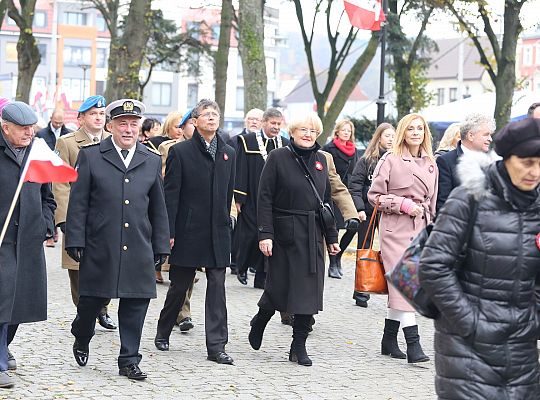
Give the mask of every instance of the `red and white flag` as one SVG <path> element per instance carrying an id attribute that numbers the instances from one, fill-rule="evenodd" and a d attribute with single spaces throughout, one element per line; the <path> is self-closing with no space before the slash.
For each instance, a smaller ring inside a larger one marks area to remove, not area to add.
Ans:
<path id="1" fill-rule="evenodd" d="M 32 145 L 25 167 L 21 176 L 21 179 L 26 182 L 44 183 L 55 182 L 73 182 L 77 180 L 78 174 L 76 170 L 66 163 L 53 151 L 49 148 L 44 139 L 39 138 L 35 138 Z"/>
<path id="2" fill-rule="evenodd" d="M 366 30 L 377 31 L 381 29 L 381 23 L 386 20 L 382 5 L 382 0 L 344 0 L 345 9 L 349 17 L 350 23 L 357 28 Z"/>

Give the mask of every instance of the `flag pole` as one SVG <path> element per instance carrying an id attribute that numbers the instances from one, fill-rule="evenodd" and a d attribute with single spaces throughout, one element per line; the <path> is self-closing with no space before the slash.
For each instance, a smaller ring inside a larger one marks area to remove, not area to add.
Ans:
<path id="1" fill-rule="evenodd" d="M 381 25 L 381 50 L 380 73 L 380 79 L 379 96 L 376 102 L 377 106 L 377 126 L 384 122 L 385 112 L 385 106 L 386 102 L 385 99 L 384 82 L 385 78 L 384 75 L 385 61 L 386 35 L 388 19 L 384 18 L 387 20 Z M 388 10 L 387 0 L 382 0 L 383 11 L 385 16 L 385 18 L 387 14 Z"/>

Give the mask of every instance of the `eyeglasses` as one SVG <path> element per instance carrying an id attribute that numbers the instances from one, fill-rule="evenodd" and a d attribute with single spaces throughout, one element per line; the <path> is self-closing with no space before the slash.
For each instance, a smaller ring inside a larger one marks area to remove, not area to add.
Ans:
<path id="1" fill-rule="evenodd" d="M 206 113 L 199 115 L 199 119 L 200 117 L 205 118 L 213 118 L 215 119 L 220 118 L 220 114 L 219 114 L 215 112 L 210 112 Z"/>
<path id="2" fill-rule="evenodd" d="M 247 120 L 249 121 L 253 121 L 260 122 L 261 120 L 260 118 L 252 117 L 248 117 Z"/>
<path id="3" fill-rule="evenodd" d="M 320 133 L 320 132 L 314 129 L 300 128 L 298 128 L 302 134 L 306 134 L 309 133 L 311 135 L 319 135 Z"/>

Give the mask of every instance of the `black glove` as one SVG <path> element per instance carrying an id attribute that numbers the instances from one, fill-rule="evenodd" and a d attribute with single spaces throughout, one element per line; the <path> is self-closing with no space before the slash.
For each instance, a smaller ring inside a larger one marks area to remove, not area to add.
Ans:
<path id="1" fill-rule="evenodd" d="M 58 226 L 59 228 L 61 231 L 61 232 L 65 234 L 65 227 L 66 223 L 64 222 L 57 224 L 57 228 Z"/>
<path id="2" fill-rule="evenodd" d="M 66 251 L 70 258 L 71 258 L 75 261 L 78 262 L 82 259 L 84 251 L 84 248 L 78 247 L 69 247 L 65 249 L 67 250 Z"/>
<path id="3" fill-rule="evenodd" d="M 345 221 L 345 226 L 344 226 L 346 230 L 351 230 L 356 231 L 358 230 L 360 226 L 360 222 L 359 219 L 355 218 L 352 218 Z"/>
<path id="4" fill-rule="evenodd" d="M 230 218 L 230 229 L 233 230 L 235 229 L 236 223 L 237 221 L 235 217 L 231 215 Z"/>
<path id="5" fill-rule="evenodd" d="M 166 262 L 168 255 L 164 254 L 158 254 L 154 255 L 154 264 L 156 271 L 157 271 L 161 270 L 161 266 Z"/>

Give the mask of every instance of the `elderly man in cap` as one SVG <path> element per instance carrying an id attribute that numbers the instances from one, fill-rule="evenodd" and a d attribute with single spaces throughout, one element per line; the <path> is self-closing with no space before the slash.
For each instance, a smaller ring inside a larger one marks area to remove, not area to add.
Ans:
<path id="1" fill-rule="evenodd" d="M 81 148 L 92 143 L 96 143 L 110 136 L 108 132 L 104 130 L 105 120 L 105 110 L 106 102 L 104 96 L 96 95 L 88 98 L 82 103 L 78 110 L 78 121 L 81 129 L 63 136 L 60 136 L 56 142 L 56 153 L 68 164 L 75 167 L 78 155 Z M 72 183 L 53 183 L 53 192 L 58 206 L 55 213 L 55 222 L 64 234 L 65 232 L 65 225 L 69 196 Z M 70 282 L 72 301 L 76 307 L 79 299 L 78 289 L 79 283 L 79 263 L 75 262 L 65 251 L 62 254 L 62 267 L 68 270 Z M 112 330 L 116 329 L 116 326 L 108 314 L 107 309 L 110 299 L 106 299 L 104 304 L 98 317 L 99 324 L 106 329 Z"/>
<path id="2" fill-rule="evenodd" d="M 164 196 L 160 157 L 138 141 L 141 118 L 146 108 L 138 100 L 122 99 L 107 105 L 106 112 L 111 120 L 108 125 L 113 135 L 97 143 L 81 148 L 76 162 L 80 179 L 71 186 L 66 222 L 66 237 L 65 244 L 68 255 L 80 264 L 79 275 L 79 299 L 76 318 L 73 322 L 71 331 L 75 338 L 73 352 L 76 362 L 81 366 L 86 365 L 89 357 L 89 344 L 94 333 L 95 321 L 106 299 L 119 297 L 118 321 L 121 345 L 118 361 L 119 374 L 134 380 L 146 379 L 146 375 L 138 366 L 142 357 L 139 353 L 141 334 L 150 299 L 156 297 L 155 274 L 155 264 L 162 263 L 170 252 L 168 222 Z"/>
<path id="3" fill-rule="evenodd" d="M 7 374 L 7 369 L 16 369 L 16 364 L 7 347 L 13 339 L 18 324 L 46 320 L 47 316 L 47 293 L 45 256 L 43 248 L 43 242 L 47 233 L 51 233 L 54 227 L 53 217 L 56 206 L 49 184 L 42 184 L 27 182 L 23 184 L 19 199 L 7 226 L 6 232 L 0 247 L 0 387 L 11 387 L 14 383 L 12 378 Z M 23 102 L 16 101 L 5 105 L 2 111 L 2 120 L 0 134 L 0 219 L 4 225 L 22 172 L 30 151 L 34 134 L 33 124 L 37 121 L 37 117 L 31 108 Z"/>

